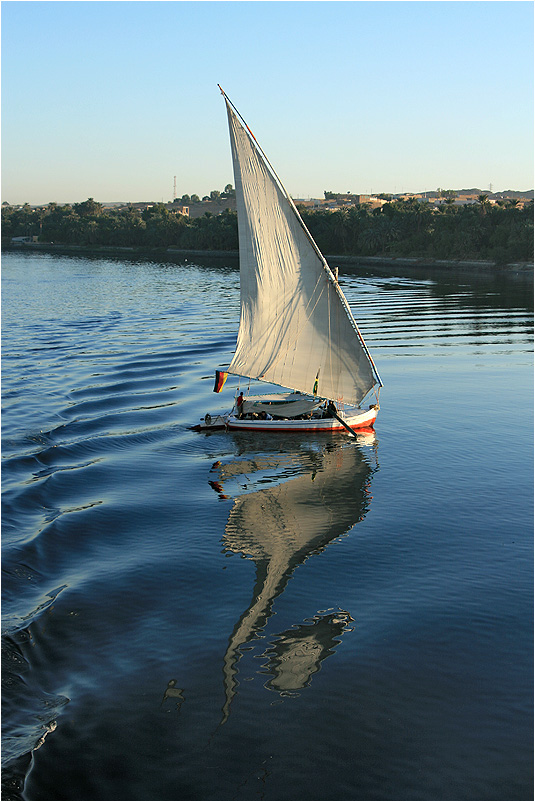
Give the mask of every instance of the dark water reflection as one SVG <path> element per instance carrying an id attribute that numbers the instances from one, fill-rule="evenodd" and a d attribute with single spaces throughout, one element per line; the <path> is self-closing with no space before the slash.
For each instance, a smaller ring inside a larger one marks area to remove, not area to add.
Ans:
<path id="1" fill-rule="evenodd" d="M 341 282 L 385 381 L 376 433 L 358 438 L 198 434 L 187 428 L 206 412 L 228 409 L 235 387 L 217 396 L 212 393 L 214 369 L 229 362 L 238 322 L 239 279 L 234 267 L 6 253 L 3 262 L 3 799 L 275 799 L 532 799 L 532 454 L 532 282 L 526 277 L 341 273 Z"/>
<path id="2" fill-rule="evenodd" d="M 365 516 L 370 498 L 371 467 L 353 441 L 346 446 L 330 441 L 320 449 L 293 450 L 292 444 L 273 436 L 254 440 L 255 459 L 240 459 L 224 465 L 217 463 L 212 467 L 219 475 L 219 481 L 210 483 L 225 499 L 226 484 L 231 480 L 243 488 L 260 481 L 269 483 L 269 487 L 242 495 L 233 502 L 223 540 L 225 550 L 253 559 L 256 566 L 256 579 L 252 600 L 234 628 L 224 659 L 225 701 L 222 724 L 228 719 L 231 703 L 237 689 L 237 665 L 243 646 L 261 633 L 271 615 L 274 601 L 284 590 L 295 568 L 313 554 L 320 553 L 334 539 L 346 533 Z M 314 624 L 278 634 L 266 669 L 276 677 L 266 687 L 295 691 L 308 685 L 312 674 L 319 671 L 321 662 L 332 652 L 335 634 L 340 635 L 351 618 L 346 611 L 312 618 Z M 358 442 L 375 443 L 375 433 L 359 435 Z M 252 444 L 246 441 L 244 445 L 250 449 Z"/>

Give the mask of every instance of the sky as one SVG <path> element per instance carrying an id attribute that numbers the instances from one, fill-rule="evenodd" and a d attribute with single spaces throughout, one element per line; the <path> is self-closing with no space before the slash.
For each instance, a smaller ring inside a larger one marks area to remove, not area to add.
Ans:
<path id="1" fill-rule="evenodd" d="M 79 202 L 91 197 L 100 202 L 169 201 L 183 194 L 205 195 L 234 183 L 225 107 L 218 82 L 247 122 L 289 193 L 298 198 L 323 197 L 324 191 L 361 193 L 414 192 L 438 189 L 527 190 L 533 188 L 533 3 L 529 0 L 393 0 L 242 0 L 131 0 L 63 1 L 3 0 L 2 5 L 2 202 L 35 204 Z"/>

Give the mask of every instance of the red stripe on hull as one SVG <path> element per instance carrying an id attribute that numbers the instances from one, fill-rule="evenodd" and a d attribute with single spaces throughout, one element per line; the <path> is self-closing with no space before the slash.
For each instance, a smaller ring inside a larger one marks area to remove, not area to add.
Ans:
<path id="1" fill-rule="evenodd" d="M 229 424 L 228 428 L 237 431 L 265 431 L 288 432 L 294 433 L 297 432 L 310 432 L 321 433 L 344 432 L 348 431 L 343 427 L 321 428 L 274 428 L 248 426 L 237 426 Z M 350 427 L 353 431 L 358 432 L 365 429 L 373 429 L 373 421 L 371 423 Z"/>

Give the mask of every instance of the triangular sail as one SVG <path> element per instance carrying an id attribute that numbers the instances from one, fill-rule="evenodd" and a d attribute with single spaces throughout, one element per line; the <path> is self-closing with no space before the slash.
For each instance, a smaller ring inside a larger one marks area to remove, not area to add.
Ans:
<path id="1" fill-rule="evenodd" d="M 236 350 L 229 368 L 230 373 L 261 380 L 306 393 L 356 405 L 380 382 L 343 294 L 287 194 L 252 137 L 241 123 L 225 95 L 228 113 L 237 203 L 240 257 L 241 313 Z"/>

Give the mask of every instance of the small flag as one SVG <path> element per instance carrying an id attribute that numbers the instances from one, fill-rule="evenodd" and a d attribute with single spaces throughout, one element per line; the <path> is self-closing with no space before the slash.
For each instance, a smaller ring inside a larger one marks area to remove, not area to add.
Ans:
<path id="1" fill-rule="evenodd" d="M 219 393 L 222 389 L 225 382 L 228 376 L 228 372 L 217 371 L 216 369 L 215 375 L 215 379 L 214 392 Z"/>
<path id="2" fill-rule="evenodd" d="M 317 395 L 318 387 L 319 372 L 318 370 L 315 381 L 313 389 L 313 395 L 315 396 Z"/>

